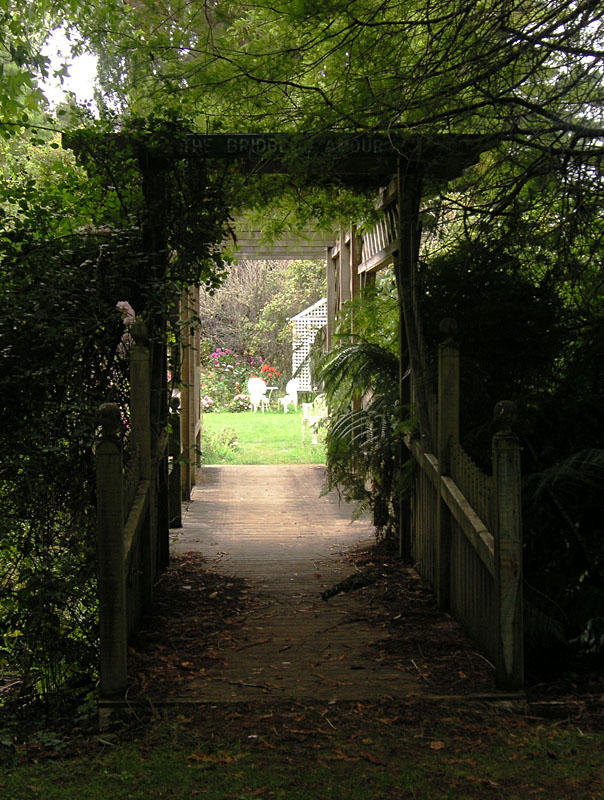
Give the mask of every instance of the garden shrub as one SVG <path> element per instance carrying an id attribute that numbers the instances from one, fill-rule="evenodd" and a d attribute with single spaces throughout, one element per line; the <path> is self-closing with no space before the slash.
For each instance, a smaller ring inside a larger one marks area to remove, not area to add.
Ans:
<path id="1" fill-rule="evenodd" d="M 237 411 L 248 411 L 251 407 L 247 390 L 247 381 L 253 377 L 260 377 L 272 386 L 282 382 L 280 369 L 258 356 L 243 356 L 228 348 L 217 347 L 207 356 L 202 358 L 201 382 L 202 404 L 204 412 Z"/>
<path id="2" fill-rule="evenodd" d="M 202 448 L 202 462 L 211 464 L 228 463 L 230 454 L 238 448 L 238 437 L 237 432 L 229 428 L 223 428 L 219 431 L 215 433 L 204 430 L 202 436 L 203 443 Z"/>
<path id="3" fill-rule="evenodd" d="M 397 305 L 393 295 L 394 288 L 391 274 L 385 273 L 357 299 L 345 305 L 340 315 L 333 349 L 324 355 L 319 353 L 320 343 L 313 354 L 313 370 L 325 391 L 330 413 L 326 425 L 326 452 L 328 487 L 339 489 L 347 499 L 357 501 L 357 514 L 366 509 L 371 510 L 378 538 L 395 540 L 398 532 L 398 511 L 400 499 L 409 489 L 409 464 L 401 461 L 402 443 L 401 410 L 398 392 L 398 357 L 396 353 L 398 342 Z M 351 334 L 351 318 L 355 318 L 355 335 Z"/>
<path id="4" fill-rule="evenodd" d="M 586 319 L 586 310 L 575 306 L 574 299 L 546 278 L 536 283 L 503 241 L 463 241 L 455 250 L 428 261 L 422 273 L 421 308 L 429 354 L 434 356 L 440 336 L 437 323 L 446 315 L 457 319 L 461 361 L 461 435 L 463 445 L 486 471 L 490 471 L 493 405 L 503 398 L 516 401 L 518 408 L 517 430 L 522 444 L 524 567 L 529 611 L 529 651 L 533 663 L 552 663 L 551 650 L 560 650 L 560 640 L 572 641 L 577 649 L 596 653 L 601 646 L 598 621 L 604 614 L 604 546 L 602 484 L 604 476 L 604 453 L 596 433 L 601 429 L 604 404 L 604 374 L 600 366 L 604 352 L 604 325 L 601 319 Z"/>
<path id="5" fill-rule="evenodd" d="M 217 347 L 208 355 L 202 358 L 201 381 L 201 390 L 204 397 L 204 412 L 216 412 L 229 409 L 233 398 L 246 392 L 248 378 L 252 376 L 255 365 L 254 360 L 241 356 L 228 348 Z"/>
<path id="6" fill-rule="evenodd" d="M 22 691 L 46 695 L 71 679 L 95 675 L 97 642 L 96 589 L 95 477 L 92 447 L 97 423 L 96 414 L 99 404 L 112 399 L 127 413 L 126 353 L 119 346 L 124 329 L 116 303 L 127 295 L 136 308 L 138 290 L 123 276 L 130 263 L 140 259 L 139 241 L 130 235 L 74 236 L 67 241 L 47 243 L 3 259 L 0 268 L 4 290 L 0 303 L 0 339 L 5 367 L 0 374 L 0 398 L 3 418 L 11 422 L 0 431 L 0 499 L 2 508 L 0 538 L 0 615 L 4 622 L 0 637 L 0 666 L 21 676 Z"/>

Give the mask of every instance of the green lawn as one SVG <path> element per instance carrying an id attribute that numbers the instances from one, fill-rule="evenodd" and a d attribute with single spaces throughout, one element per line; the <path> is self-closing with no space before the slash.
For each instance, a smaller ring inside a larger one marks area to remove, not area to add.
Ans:
<path id="1" fill-rule="evenodd" d="M 319 445 L 313 445 L 308 434 L 304 443 L 302 441 L 301 413 L 287 413 L 272 411 L 254 413 L 250 412 L 236 412 L 204 413 L 202 421 L 202 464 L 296 464 L 300 463 L 321 464 L 325 462 L 324 446 L 319 439 Z"/>

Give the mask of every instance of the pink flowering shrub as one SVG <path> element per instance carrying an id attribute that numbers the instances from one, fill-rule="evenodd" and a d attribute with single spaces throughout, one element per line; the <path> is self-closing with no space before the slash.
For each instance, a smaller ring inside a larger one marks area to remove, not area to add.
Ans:
<path id="1" fill-rule="evenodd" d="M 263 359 L 242 356 L 227 348 L 216 347 L 206 358 L 202 359 L 201 384 L 201 391 L 203 396 L 202 407 L 205 412 L 234 411 L 243 411 L 250 409 L 249 398 L 246 394 L 247 389 L 247 381 L 254 373 L 262 363 Z"/>
<path id="2" fill-rule="evenodd" d="M 228 406 L 228 410 L 233 412 L 246 411 L 251 409 L 250 399 L 249 394 L 241 393 L 234 396 L 230 402 Z"/>

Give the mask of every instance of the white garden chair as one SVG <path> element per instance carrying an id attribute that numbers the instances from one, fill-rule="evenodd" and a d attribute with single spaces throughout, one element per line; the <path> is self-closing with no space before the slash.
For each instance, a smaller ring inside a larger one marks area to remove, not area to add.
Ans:
<path id="1" fill-rule="evenodd" d="M 292 378 L 286 385 L 286 395 L 278 399 L 278 403 L 283 406 L 284 413 L 287 413 L 289 405 L 293 405 L 295 410 L 297 411 L 298 403 L 299 382 L 297 378 Z"/>
<path id="2" fill-rule="evenodd" d="M 263 379 L 255 377 L 249 379 L 247 385 L 250 400 L 254 414 L 260 406 L 263 412 L 269 407 L 269 402 L 266 395 L 267 387 Z"/>
<path id="3" fill-rule="evenodd" d="M 310 431 L 312 438 L 312 444 L 318 444 L 318 427 L 320 423 L 328 414 L 327 408 L 324 395 L 318 395 L 312 403 L 302 403 L 302 442 L 305 441 L 306 430 Z"/>

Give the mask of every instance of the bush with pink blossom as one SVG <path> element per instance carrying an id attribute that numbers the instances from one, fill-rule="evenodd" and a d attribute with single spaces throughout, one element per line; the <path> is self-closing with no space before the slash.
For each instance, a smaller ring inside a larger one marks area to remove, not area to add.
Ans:
<path id="1" fill-rule="evenodd" d="M 262 364 L 263 359 L 242 356 L 228 348 L 217 347 L 209 355 L 202 359 L 201 381 L 202 407 L 205 412 L 236 411 L 242 411 L 250 409 L 249 398 L 245 393 L 247 389 L 247 380 L 252 377 Z"/>

